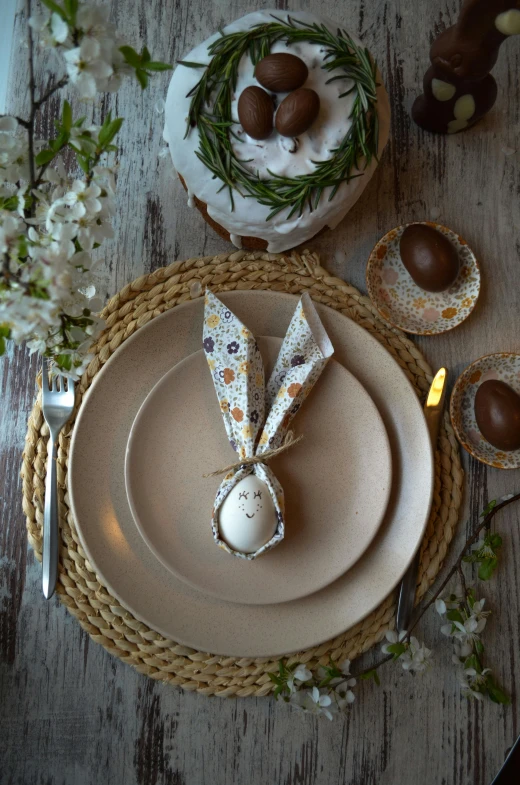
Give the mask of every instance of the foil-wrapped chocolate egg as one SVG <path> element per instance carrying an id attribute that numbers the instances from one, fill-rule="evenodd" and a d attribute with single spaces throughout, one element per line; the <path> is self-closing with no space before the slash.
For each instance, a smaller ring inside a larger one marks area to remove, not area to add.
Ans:
<path id="1" fill-rule="evenodd" d="M 475 416 L 479 430 L 484 438 L 492 445 L 501 451 L 511 451 L 520 449 L 520 395 L 505 382 L 498 380 L 489 380 L 482 383 L 476 393 L 474 405 Z"/>
<path id="2" fill-rule="evenodd" d="M 276 510 L 269 490 L 266 484 L 253 474 L 249 474 L 235 485 L 222 503 L 219 513 L 219 530 L 221 539 L 233 550 L 242 553 L 248 554 L 256 552 L 272 538 L 277 528 L 278 523 Z"/>
<path id="3" fill-rule="evenodd" d="M 457 278 L 459 271 L 459 257 L 456 249 L 446 236 L 434 228 L 424 224 L 413 224 L 405 228 L 400 240 L 400 254 L 404 266 L 414 281 L 421 289 L 431 292 L 441 292 L 450 288 Z"/>

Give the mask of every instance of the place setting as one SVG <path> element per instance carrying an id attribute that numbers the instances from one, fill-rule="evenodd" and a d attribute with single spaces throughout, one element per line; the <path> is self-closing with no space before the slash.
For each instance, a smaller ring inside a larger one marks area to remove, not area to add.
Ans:
<path id="1" fill-rule="evenodd" d="M 386 231 L 370 253 L 365 272 L 368 299 L 349 284 L 328 274 L 317 253 L 302 247 L 343 220 L 371 180 L 391 133 L 390 101 L 375 60 L 353 35 L 311 12 L 255 11 L 224 27 L 176 63 L 164 102 L 164 139 L 175 170 L 175 187 L 217 234 L 233 246 L 218 255 L 173 262 L 126 285 L 102 308 L 91 276 L 92 254 L 111 233 L 116 169 L 106 163 L 121 123 L 108 114 L 102 126 L 86 129 L 65 101 L 59 126 L 86 179 L 68 181 L 55 158 L 57 144 L 38 147 L 36 162 L 49 170 L 49 186 L 33 181 L 39 206 L 1 225 L 12 258 L 35 268 L 19 290 L 38 293 L 40 311 L 24 340 L 43 355 L 41 391 L 29 421 L 23 469 L 23 493 L 30 542 L 43 562 L 43 594 L 49 599 L 55 591 L 92 637 L 145 674 L 209 694 L 294 695 L 294 668 L 341 667 L 386 637 L 388 652 L 411 670 L 421 670 L 430 652 L 411 633 L 418 619 L 416 608 L 437 576 L 458 522 L 464 483 L 459 444 L 476 459 L 499 469 L 520 466 L 520 374 L 517 354 L 498 353 L 470 363 L 456 381 L 448 406 L 449 368 L 432 368 L 407 334 L 437 337 L 477 317 L 482 272 L 475 253 L 459 231 L 431 221 L 411 221 Z M 426 128 L 432 99 L 447 113 L 437 133 L 460 133 L 486 112 L 436 75 L 414 109 L 415 122 Z M 106 79 L 116 75 L 119 56 L 145 89 L 151 76 L 171 67 L 123 45 Z M 70 302 L 67 275 L 58 274 L 40 291 L 42 271 L 56 258 L 73 269 L 77 291 Z M 7 117 L 0 130 L 14 163 L 19 120 Z M 100 86 L 70 71 L 84 99 Z M 473 691 L 498 696 L 497 686 L 484 678 Z M 19 339 L 15 318 L 0 339 Z M 89 36 L 75 27 L 77 41 Z"/>

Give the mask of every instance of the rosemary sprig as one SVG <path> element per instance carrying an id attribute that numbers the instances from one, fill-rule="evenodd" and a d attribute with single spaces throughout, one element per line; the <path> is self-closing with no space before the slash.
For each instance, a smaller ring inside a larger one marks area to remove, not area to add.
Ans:
<path id="1" fill-rule="evenodd" d="M 379 130 L 377 108 L 377 69 L 367 50 L 358 46 L 345 31 L 338 29 L 335 35 L 324 24 L 308 24 L 288 17 L 287 23 L 273 16 L 274 22 L 260 24 L 249 30 L 223 34 L 208 47 L 210 62 L 206 65 L 181 61 L 180 65 L 205 69 L 201 78 L 188 94 L 191 99 L 187 121 L 186 136 L 197 126 L 199 134 L 199 148 L 196 155 L 209 170 L 229 191 L 232 209 L 234 209 L 233 190 L 270 208 L 267 221 L 283 210 L 288 209 L 287 219 L 302 214 L 306 206 L 311 212 L 317 207 L 325 189 L 330 188 L 329 202 L 333 199 L 342 183 L 361 176 L 363 172 L 353 173 L 356 169 L 365 169 L 377 155 Z M 281 40 L 292 43 L 304 40 L 321 46 L 325 51 L 323 68 L 332 74 L 329 82 L 339 79 L 351 79 L 353 83 L 339 98 L 355 93 L 350 116 L 352 126 L 329 160 L 315 162 L 315 172 L 290 178 L 269 173 L 270 177 L 263 179 L 246 167 L 247 161 L 238 159 L 232 147 L 233 127 L 231 104 L 237 82 L 239 65 L 243 56 L 248 55 L 254 65 L 270 52 L 274 43 Z"/>

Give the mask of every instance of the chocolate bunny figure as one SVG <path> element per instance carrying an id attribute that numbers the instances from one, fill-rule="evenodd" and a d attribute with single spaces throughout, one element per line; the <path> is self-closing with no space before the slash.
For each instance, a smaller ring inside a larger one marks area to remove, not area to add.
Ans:
<path id="1" fill-rule="evenodd" d="M 426 130 L 438 133 L 456 133 L 472 126 L 493 107 L 497 94 L 497 85 L 490 72 L 496 63 L 500 46 L 509 36 L 520 34 L 520 0 L 465 0 L 457 24 L 444 31 L 433 43 L 430 50 L 431 67 L 426 72 L 423 83 L 424 93 L 415 100 L 412 110 L 412 117 L 417 124 Z"/>

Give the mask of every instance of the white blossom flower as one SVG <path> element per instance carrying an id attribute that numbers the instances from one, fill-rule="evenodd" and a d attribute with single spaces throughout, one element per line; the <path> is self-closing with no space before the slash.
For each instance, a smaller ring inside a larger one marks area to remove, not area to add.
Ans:
<path id="1" fill-rule="evenodd" d="M 0 133 L 12 133 L 16 132 L 18 125 L 16 118 L 9 116 L 2 116 L 0 119 Z"/>
<path id="2" fill-rule="evenodd" d="M 473 645 L 470 640 L 460 641 L 454 640 L 453 647 L 454 645 L 454 652 L 453 659 L 454 663 L 460 665 L 460 661 L 465 659 L 472 654 L 473 650 Z"/>
<path id="3" fill-rule="evenodd" d="M 6 210 L 0 210 L 0 254 L 10 254 L 14 244 L 17 244 L 20 236 L 23 232 L 24 228 L 24 224 L 20 218 L 11 212 Z"/>
<path id="4" fill-rule="evenodd" d="M 96 94 L 98 80 L 107 79 L 113 72 L 112 66 L 101 58 L 101 44 L 94 38 L 84 37 L 79 47 L 67 51 L 64 56 L 66 61 L 67 71 L 72 82 L 76 85 L 81 98 L 88 99 L 93 99 Z"/>
<path id="5" fill-rule="evenodd" d="M 308 712 L 317 715 L 322 715 L 331 720 L 333 719 L 333 715 L 330 709 L 332 702 L 330 695 L 321 691 L 315 686 L 312 690 L 306 693 L 303 705 L 304 709 Z"/>
<path id="6" fill-rule="evenodd" d="M 400 660 L 402 666 L 404 670 L 420 672 L 426 670 L 426 668 L 430 666 L 430 660 L 432 656 L 432 651 L 423 644 L 420 643 L 416 637 L 412 636 L 407 650 L 401 655 Z"/>
<path id="7" fill-rule="evenodd" d="M 105 6 L 84 4 L 79 7 L 76 18 L 76 25 L 82 32 L 85 37 L 99 41 L 112 38 L 114 33 L 113 26 L 108 22 L 109 12 L 109 8 Z"/>
<path id="8" fill-rule="evenodd" d="M 295 692 L 301 684 L 308 681 L 312 679 L 312 673 L 307 668 L 304 664 L 299 664 L 297 668 L 290 675 L 287 680 L 287 686 L 290 693 Z"/>
<path id="9" fill-rule="evenodd" d="M 43 13 L 32 15 L 29 20 L 29 24 L 38 35 L 40 46 L 55 48 L 61 45 L 67 46 L 71 44 L 70 31 L 67 23 L 58 13 L 47 14 Z"/>
<path id="10" fill-rule="evenodd" d="M 475 668 L 464 668 L 460 667 L 457 674 L 459 683 L 462 688 L 462 694 L 466 697 L 472 697 L 480 701 L 484 699 L 483 692 L 479 688 L 486 684 L 488 675 L 492 671 L 488 668 L 483 669 L 481 673 L 478 673 Z"/>
<path id="11" fill-rule="evenodd" d="M 79 205 L 81 212 L 75 212 L 80 218 L 87 214 L 93 214 L 101 211 L 102 205 L 98 198 L 101 193 L 101 189 L 95 182 L 88 186 L 85 181 L 79 180 L 74 180 L 70 190 L 63 196 L 61 202 L 69 206 Z"/>
<path id="12" fill-rule="evenodd" d="M 387 654 L 392 653 L 388 651 L 388 646 L 393 644 L 400 643 L 404 641 L 407 635 L 407 631 L 401 631 L 398 633 L 394 630 L 387 630 L 385 634 L 388 643 L 384 644 L 381 648 L 382 653 Z"/>
<path id="13" fill-rule="evenodd" d="M 439 615 L 445 615 L 448 610 L 458 609 L 460 605 L 463 601 L 463 598 L 453 594 L 451 594 L 447 597 L 438 597 L 435 601 L 435 608 Z"/>

